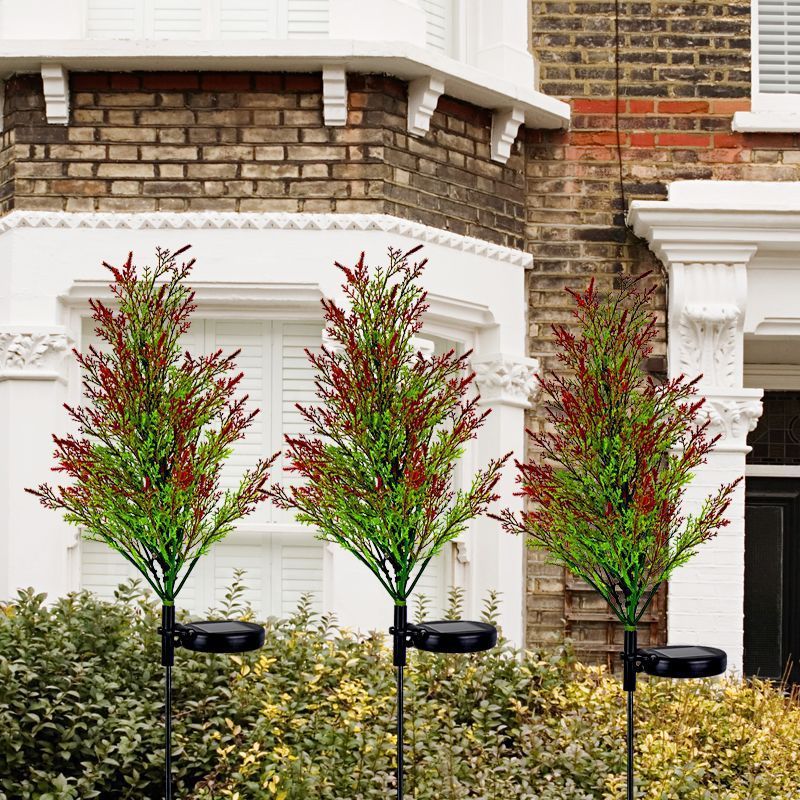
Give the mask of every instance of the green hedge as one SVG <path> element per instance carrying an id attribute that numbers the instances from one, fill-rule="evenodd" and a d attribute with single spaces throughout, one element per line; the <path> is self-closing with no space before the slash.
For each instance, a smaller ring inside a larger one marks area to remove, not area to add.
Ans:
<path id="1" fill-rule="evenodd" d="M 304 604 L 290 620 L 269 620 L 265 649 L 241 657 L 205 656 L 178 651 L 175 674 L 174 758 L 178 796 L 183 800 L 345 800 L 393 796 L 394 677 L 384 638 L 360 638 L 317 617 Z M 25 592 L 0 615 L 0 798 L 7 800 L 90 798 L 142 800 L 161 797 L 163 670 L 159 667 L 158 611 L 131 585 L 120 588 L 116 603 L 105 603 L 84 592 L 45 607 L 43 596 Z M 491 800 L 609 800 L 624 797 L 624 700 L 618 681 L 601 669 L 577 664 L 565 648 L 519 660 L 509 647 L 476 656 L 436 656 L 414 652 L 407 674 L 407 796 L 422 800 L 472 798 Z M 637 693 L 639 797 L 649 800 L 796 800 L 800 792 L 800 707 L 768 683 L 735 681 L 679 682 L 643 680 Z M 230 592 L 224 614 L 240 614 L 241 585 Z"/>

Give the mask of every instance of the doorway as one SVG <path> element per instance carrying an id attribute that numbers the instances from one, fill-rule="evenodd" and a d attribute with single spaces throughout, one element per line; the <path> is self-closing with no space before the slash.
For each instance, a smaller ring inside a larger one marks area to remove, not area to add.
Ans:
<path id="1" fill-rule="evenodd" d="M 753 477 L 746 480 L 745 505 L 744 666 L 745 674 L 778 680 L 787 672 L 791 683 L 800 683 L 800 539 L 800 478 Z"/>

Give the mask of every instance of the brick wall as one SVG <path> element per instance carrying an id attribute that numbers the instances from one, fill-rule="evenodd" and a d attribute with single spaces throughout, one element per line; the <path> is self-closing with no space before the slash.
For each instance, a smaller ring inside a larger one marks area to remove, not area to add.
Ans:
<path id="1" fill-rule="evenodd" d="M 571 102 L 573 117 L 570 132 L 528 131 L 526 137 L 526 175 L 528 190 L 526 240 L 536 262 L 529 278 L 530 350 L 548 369 L 555 366 L 550 324 L 568 319 L 568 303 L 563 286 L 583 287 L 593 274 L 607 288 L 618 274 L 654 269 L 659 277 L 663 272 L 644 244 L 623 227 L 624 209 L 620 191 L 614 111 L 618 108 L 626 205 L 633 199 L 664 199 L 669 182 L 690 179 L 747 180 L 796 180 L 800 177 L 798 137 L 792 134 L 735 134 L 730 130 L 733 112 L 750 109 L 750 0 L 658 0 L 620 3 L 620 102 L 615 101 L 615 3 L 590 0 L 534 0 L 532 7 L 532 47 L 541 64 L 541 90 Z M 584 657 L 611 661 L 621 642 L 620 632 L 604 612 L 603 603 L 569 580 L 563 570 L 544 565 L 542 555 L 530 555 L 528 565 L 528 636 L 531 646 L 571 634 Z M 664 597 L 647 631 L 656 639 L 664 637 Z M 663 324 L 665 297 L 662 289 L 657 309 Z M 541 414 L 533 410 L 530 425 L 539 426 Z M 666 352 L 662 333 L 658 351 Z"/>
<path id="2" fill-rule="evenodd" d="M 524 226 L 524 175 L 522 150 L 503 166 L 490 160 L 490 112 L 443 96 L 426 138 L 406 134 L 406 84 L 383 76 L 349 75 L 349 123 L 342 128 L 323 125 L 321 74 L 183 73 L 73 73 L 70 78 L 72 111 L 69 126 L 47 125 L 39 76 L 20 75 L 7 82 L 3 147 L 0 157 L 0 194 L 3 211 L 11 208 L 80 211 L 184 211 L 191 210 L 388 213 L 521 249 Z"/>

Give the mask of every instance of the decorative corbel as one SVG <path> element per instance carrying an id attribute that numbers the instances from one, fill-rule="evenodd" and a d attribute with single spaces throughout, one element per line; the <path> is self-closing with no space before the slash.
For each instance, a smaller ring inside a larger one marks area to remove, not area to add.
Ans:
<path id="1" fill-rule="evenodd" d="M 345 126 L 347 118 L 347 97 L 346 74 L 344 67 L 336 66 L 323 67 L 323 108 L 325 124 L 331 126 Z"/>
<path id="2" fill-rule="evenodd" d="M 524 111 L 517 107 L 503 111 L 494 111 L 492 119 L 491 142 L 491 159 L 501 163 L 506 163 L 510 157 L 512 147 L 515 141 L 520 127 L 524 122 Z"/>
<path id="3" fill-rule="evenodd" d="M 41 73 L 46 109 L 47 121 L 52 124 L 68 124 L 69 118 L 69 82 L 67 70 L 60 63 L 41 63 Z"/>
<path id="4" fill-rule="evenodd" d="M 437 106 L 439 98 L 444 92 L 444 81 L 431 75 L 410 81 L 408 88 L 408 111 L 407 124 L 409 132 L 418 135 L 423 136 L 429 131 L 431 118 Z"/>

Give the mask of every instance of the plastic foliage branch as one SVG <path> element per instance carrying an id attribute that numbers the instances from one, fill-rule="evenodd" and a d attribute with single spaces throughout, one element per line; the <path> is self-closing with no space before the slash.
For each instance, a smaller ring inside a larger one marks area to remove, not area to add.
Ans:
<path id="1" fill-rule="evenodd" d="M 542 433 L 528 432 L 540 452 L 540 461 L 516 463 L 519 494 L 530 502 L 530 509 L 518 515 L 507 509 L 497 515 L 508 532 L 527 534 L 529 546 L 548 550 L 551 562 L 568 568 L 600 593 L 627 630 L 634 630 L 660 585 L 728 522 L 724 517 L 738 480 L 707 497 L 696 516 L 681 517 L 680 506 L 686 487 L 720 436 L 708 437 L 709 418 L 702 422 L 703 399 L 696 399 L 698 377 L 687 381 L 683 375 L 658 386 L 642 368 L 656 333 L 655 317 L 648 308 L 655 288 L 639 288 L 646 273 L 628 281 L 608 298 L 600 299 L 592 281 L 582 295 L 567 289 L 578 305 L 574 311 L 582 334 L 575 336 L 562 326 L 552 326 L 566 376 L 539 380 L 547 405 L 548 428 Z"/>
<path id="2" fill-rule="evenodd" d="M 56 470 L 71 477 L 71 485 L 29 489 L 47 508 L 63 510 L 66 521 L 81 526 L 87 538 L 108 544 L 138 569 L 165 605 L 171 605 L 200 557 L 264 499 L 269 469 L 276 456 L 260 461 L 243 476 L 237 488 L 220 490 L 220 471 L 235 442 L 242 438 L 258 411 L 245 411 L 247 396 L 233 397 L 243 376 L 233 372 L 238 351 L 224 356 L 221 350 L 197 358 L 183 351 L 179 339 L 189 328 L 195 294 L 183 283 L 195 261 L 178 264 L 176 260 L 188 247 L 173 252 L 157 249 L 155 268 L 144 267 L 139 276 L 130 256 L 120 269 L 104 264 L 114 276 L 111 290 L 119 306 L 115 311 L 98 301 L 90 301 L 97 336 L 106 346 L 102 351 L 92 346 L 83 354 L 73 351 L 82 371 L 86 406 L 65 406 L 80 435 L 54 436 Z"/>
<path id="3" fill-rule="evenodd" d="M 309 435 L 287 436 L 289 468 L 306 479 L 298 486 L 270 486 L 270 496 L 279 507 L 295 510 L 298 521 L 318 527 L 320 538 L 340 545 L 366 564 L 397 604 L 403 606 L 430 560 L 494 500 L 501 469 L 510 454 L 493 461 L 476 473 L 468 490 L 453 490 L 453 471 L 466 443 L 475 437 L 489 411 L 478 413 L 477 396 L 467 399 L 475 376 L 468 369 L 469 352 L 457 357 L 453 351 L 427 357 L 414 349 L 414 337 L 421 327 L 426 295 L 417 284 L 426 262 L 409 264 L 408 258 L 421 248 L 417 247 L 404 254 L 390 248 L 387 267 L 369 271 L 363 255 L 353 269 L 336 264 L 346 278 L 342 288 L 351 308 L 348 312 L 329 300 L 322 300 L 331 348 L 323 345 L 320 353 L 305 351 L 316 372 L 316 393 L 320 403 L 298 409 L 310 426 Z"/>

